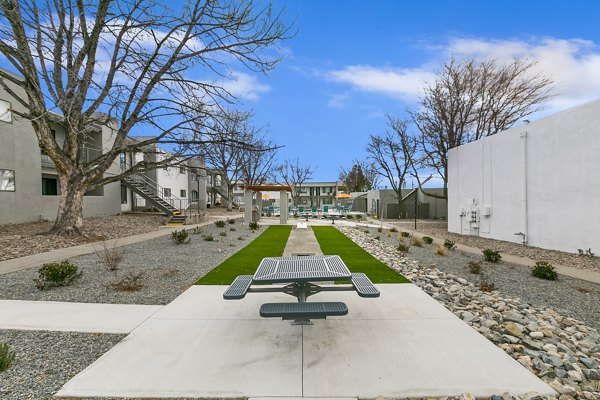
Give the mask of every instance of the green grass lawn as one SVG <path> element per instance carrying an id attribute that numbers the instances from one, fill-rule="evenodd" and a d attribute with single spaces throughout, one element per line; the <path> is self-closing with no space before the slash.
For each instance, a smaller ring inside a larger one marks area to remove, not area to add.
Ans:
<path id="1" fill-rule="evenodd" d="M 243 274 L 252 275 L 264 257 L 275 256 L 282 256 L 285 247 L 292 228 L 292 226 L 279 226 L 275 225 L 268 228 L 257 238 L 242 249 L 226 260 L 198 281 L 196 284 L 215 285 L 230 285 L 236 277 Z"/>
<path id="2" fill-rule="evenodd" d="M 333 227 L 319 226 L 311 226 L 324 255 L 339 255 L 352 273 L 361 272 L 366 274 L 373 283 L 406 283 L 410 281 L 403 276 L 379 261 L 345 235 Z"/>

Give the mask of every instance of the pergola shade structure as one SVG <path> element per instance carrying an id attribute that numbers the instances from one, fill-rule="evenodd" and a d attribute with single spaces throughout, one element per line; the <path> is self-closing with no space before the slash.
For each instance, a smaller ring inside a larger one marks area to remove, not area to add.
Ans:
<path id="1" fill-rule="evenodd" d="M 245 223 L 250 223 L 252 220 L 252 200 L 254 192 L 273 192 L 280 191 L 280 224 L 284 225 L 287 224 L 288 212 L 288 192 L 292 192 L 292 188 L 290 186 L 280 185 L 240 185 L 240 188 L 244 190 L 244 211 L 245 209 L 244 219 Z"/>

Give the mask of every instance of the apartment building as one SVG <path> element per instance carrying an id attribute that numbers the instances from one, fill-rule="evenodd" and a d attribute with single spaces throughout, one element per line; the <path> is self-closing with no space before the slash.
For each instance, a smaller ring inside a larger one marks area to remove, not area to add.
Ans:
<path id="1" fill-rule="evenodd" d="M 313 207 L 334 206 L 336 205 L 336 197 L 340 192 L 340 188 L 344 183 L 337 181 L 332 181 L 328 182 L 304 182 L 298 190 L 297 198 L 299 203 L 295 206 Z"/>

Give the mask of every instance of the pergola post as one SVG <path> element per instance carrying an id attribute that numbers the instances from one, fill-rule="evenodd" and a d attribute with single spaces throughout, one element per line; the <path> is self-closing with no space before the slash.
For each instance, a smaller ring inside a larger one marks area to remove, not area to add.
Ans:
<path id="1" fill-rule="evenodd" d="M 288 214 L 288 193 L 286 190 L 282 190 L 281 192 L 280 190 L 280 223 L 281 225 L 285 225 L 287 224 Z"/>
<path id="2" fill-rule="evenodd" d="M 252 220 L 252 213 L 253 209 L 252 202 L 253 194 L 253 190 L 249 189 L 245 189 L 244 192 L 244 221 L 247 225 L 248 224 L 253 221 Z"/>

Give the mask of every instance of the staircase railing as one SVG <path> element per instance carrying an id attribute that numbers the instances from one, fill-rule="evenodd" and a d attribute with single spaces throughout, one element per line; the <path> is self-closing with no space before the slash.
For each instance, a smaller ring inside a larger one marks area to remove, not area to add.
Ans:
<path id="1" fill-rule="evenodd" d="M 172 192 L 170 196 L 165 196 L 164 191 L 165 188 L 153 180 L 144 175 L 140 174 L 133 174 L 127 177 L 127 178 L 138 184 L 142 184 L 148 188 L 157 196 L 162 200 L 178 210 L 179 212 L 183 212 L 187 207 L 189 200 L 187 199 L 182 199 L 172 194 Z"/>

